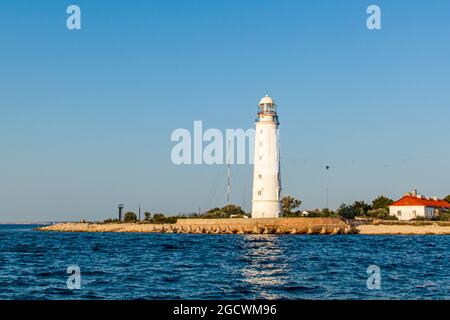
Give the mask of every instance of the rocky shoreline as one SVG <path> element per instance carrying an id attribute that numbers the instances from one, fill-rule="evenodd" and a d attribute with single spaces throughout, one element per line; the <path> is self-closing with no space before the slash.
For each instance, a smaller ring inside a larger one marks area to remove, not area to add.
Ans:
<path id="1" fill-rule="evenodd" d="M 277 219 L 180 219 L 174 224 L 127 223 L 94 223 L 76 222 L 60 223 L 36 229 L 42 231 L 67 232 L 106 232 L 129 233 L 182 233 L 205 234 L 326 234 L 330 235 L 341 234 L 386 235 L 450 235 L 450 225 L 440 225 L 436 223 L 432 223 L 424 225 L 404 224 L 390 224 L 374 223 L 352 224 L 339 219 L 329 218 L 281 218 Z"/>
<path id="2" fill-rule="evenodd" d="M 127 223 L 64 223 L 38 228 L 38 230 L 43 231 L 74 232 L 125 232 L 148 233 L 183 233 L 206 234 L 348 234 L 357 233 L 357 230 L 351 225 L 340 219 L 332 218 L 279 218 L 277 219 L 180 219 L 174 224 Z"/>

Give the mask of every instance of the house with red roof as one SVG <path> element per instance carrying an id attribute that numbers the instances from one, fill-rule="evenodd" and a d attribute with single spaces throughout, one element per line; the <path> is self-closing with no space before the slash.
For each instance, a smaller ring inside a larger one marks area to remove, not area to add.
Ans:
<path id="1" fill-rule="evenodd" d="M 411 193 L 407 193 L 400 199 L 389 206 L 389 212 L 391 216 L 396 216 L 400 220 L 411 220 L 422 217 L 423 218 L 430 219 L 438 217 L 441 212 L 448 211 L 450 210 L 450 203 L 444 200 L 433 197 L 431 198 L 420 195 L 418 195 L 416 189 Z"/>

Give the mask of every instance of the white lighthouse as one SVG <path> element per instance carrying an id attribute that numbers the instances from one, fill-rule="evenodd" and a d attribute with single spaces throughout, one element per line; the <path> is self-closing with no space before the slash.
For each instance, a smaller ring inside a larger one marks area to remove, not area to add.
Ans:
<path id="1" fill-rule="evenodd" d="M 253 184 L 252 211 L 252 218 L 278 218 L 281 214 L 281 194 L 280 171 L 279 150 L 278 127 L 279 123 L 275 104 L 272 98 L 267 95 L 260 100 L 256 121 L 254 165 Z"/>

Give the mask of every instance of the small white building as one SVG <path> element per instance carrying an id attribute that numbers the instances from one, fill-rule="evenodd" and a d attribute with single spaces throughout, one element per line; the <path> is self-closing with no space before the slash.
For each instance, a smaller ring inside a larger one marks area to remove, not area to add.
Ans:
<path id="1" fill-rule="evenodd" d="M 417 195 L 416 190 L 411 193 L 407 193 L 400 199 L 392 204 L 389 208 L 389 213 L 391 216 L 395 216 L 400 220 L 412 220 L 420 217 L 428 219 L 436 218 L 441 211 L 450 210 L 450 203 L 444 200 L 439 199 L 436 197 L 431 198 L 425 197 L 421 195 Z"/>

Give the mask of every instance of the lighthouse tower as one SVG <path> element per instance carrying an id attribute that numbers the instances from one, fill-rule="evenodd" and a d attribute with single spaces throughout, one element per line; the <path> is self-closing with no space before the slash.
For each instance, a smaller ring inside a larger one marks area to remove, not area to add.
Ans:
<path id="1" fill-rule="evenodd" d="M 278 127 L 279 123 L 275 104 L 272 98 L 267 95 L 260 100 L 256 122 L 254 163 L 253 186 L 252 209 L 252 218 L 278 218 L 281 214 L 281 192 L 280 173 L 279 150 Z"/>

